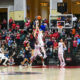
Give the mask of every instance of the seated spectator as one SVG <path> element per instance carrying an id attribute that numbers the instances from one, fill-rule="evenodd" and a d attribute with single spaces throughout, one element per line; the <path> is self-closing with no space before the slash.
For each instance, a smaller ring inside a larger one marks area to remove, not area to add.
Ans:
<path id="1" fill-rule="evenodd" d="M 21 34 L 20 38 L 20 42 L 22 42 L 22 44 L 25 39 L 25 34 Z"/>
<path id="2" fill-rule="evenodd" d="M 12 33 L 11 32 L 10 37 L 14 42 L 15 38 L 15 35 L 16 34 Z"/>
<path id="3" fill-rule="evenodd" d="M 24 32 L 24 30 L 21 29 L 20 32 L 22 35 Z"/>
<path id="4" fill-rule="evenodd" d="M 51 39 L 48 39 L 47 43 L 46 43 L 48 48 L 53 45 L 53 43 Z"/>
<path id="5" fill-rule="evenodd" d="M 59 43 L 55 40 L 54 39 L 53 45 L 53 49 L 56 50 L 57 50 L 58 44 Z"/>
<path id="6" fill-rule="evenodd" d="M 11 47 L 13 42 L 14 41 L 10 38 L 8 41 L 8 46 Z"/>
<path id="7" fill-rule="evenodd" d="M 20 28 L 20 27 L 19 23 L 17 23 L 16 28 L 17 32 Z"/>
<path id="8" fill-rule="evenodd" d="M 5 38 L 7 44 L 10 39 L 10 35 L 8 33 L 6 37 Z"/>
<path id="9" fill-rule="evenodd" d="M 74 36 L 75 38 L 79 38 L 79 34 L 77 32 Z"/>
<path id="10" fill-rule="evenodd" d="M 24 58 L 24 52 L 25 52 L 23 48 L 21 48 L 19 53 L 19 57 L 20 57 Z"/>

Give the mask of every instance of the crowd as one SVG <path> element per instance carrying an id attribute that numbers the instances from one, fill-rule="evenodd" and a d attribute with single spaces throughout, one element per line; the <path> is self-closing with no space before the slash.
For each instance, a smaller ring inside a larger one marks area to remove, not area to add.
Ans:
<path id="1" fill-rule="evenodd" d="M 7 63 L 9 65 L 15 65 L 13 64 L 17 65 L 21 65 L 20 64 L 24 65 L 25 62 L 28 62 L 28 58 L 30 60 L 31 57 L 35 47 L 34 44 L 35 46 L 35 42 L 37 45 L 35 37 L 36 38 L 35 36 L 34 38 L 34 33 L 36 29 L 36 20 L 37 21 L 39 20 L 35 19 L 35 20 L 31 22 L 31 20 L 27 18 L 25 18 L 23 27 L 18 23 L 17 23 L 11 18 L 10 17 L 9 24 L 9 29 L 6 29 L 7 25 L 4 26 L 4 23 L 1 24 L 0 31 L 0 48 L 1 46 L 0 52 L 4 54 L 2 59 L 2 55 L 1 57 L 1 64 L 6 65 L 6 63 L 3 63 L 6 56 L 7 60 L 8 58 Z M 48 22 L 45 18 L 45 20 L 41 21 L 41 25 L 40 28 L 44 31 L 46 31 L 48 28 Z M 42 50 L 44 54 L 44 50 L 42 48 Z M 36 33 L 37 36 L 37 32 L 39 32 L 38 30 Z M 26 49 L 29 47 L 29 50 Z M 39 22 L 37 23 L 38 25 L 39 23 Z M 44 57 L 46 56 L 44 55 L 43 55 Z M 29 53 L 30 55 L 27 54 Z M 43 61 L 42 57 L 41 58 Z"/>
<path id="2" fill-rule="evenodd" d="M 66 52 L 68 53 L 72 53 L 71 49 L 72 47 L 74 51 L 72 52 L 76 53 L 76 50 L 77 52 L 79 45 L 80 47 L 80 20 L 76 21 L 77 22 L 73 25 L 76 25 L 70 30 L 71 29 L 67 29 L 69 30 L 63 29 L 62 33 L 58 32 L 58 30 L 51 30 L 51 33 L 49 30 L 48 23 L 49 25 L 48 20 L 45 20 L 47 19 L 41 21 L 41 24 L 35 22 L 39 21 L 36 19 L 32 21 L 28 18 L 25 18 L 23 27 L 22 28 L 20 24 L 15 22 L 11 17 L 9 20 L 9 29 L 6 29 L 7 25 L 6 25 L 6 21 L 4 21 L 5 23 L 1 24 L 0 27 L 0 53 L 4 53 L 3 58 L 0 57 L 0 64 L 3 65 L 25 65 L 25 63 L 27 64 L 31 64 L 31 66 L 34 59 L 33 56 L 32 58 L 34 51 L 35 53 L 34 49 L 38 49 L 35 51 L 40 52 L 38 53 L 37 53 L 39 57 L 40 56 L 43 66 L 44 64 L 44 59 L 50 57 L 52 57 L 54 54 L 56 61 L 58 58 L 58 43 L 60 39 L 63 39 L 64 42 L 67 47 L 67 48 Z M 36 25 L 39 25 L 37 26 L 42 30 L 39 30 L 44 32 L 42 32 L 43 36 L 44 46 L 44 51 L 43 49 L 39 51 L 37 51 L 41 47 L 39 47 L 37 42 L 36 39 L 38 35 L 39 31 L 37 27 L 37 32 L 36 29 Z M 36 31 L 36 37 L 35 34 L 35 30 Z M 39 53 L 42 53 L 42 55 L 40 54 Z M 70 41 L 70 45 L 69 43 Z M 36 47 L 35 45 L 36 43 Z M 45 56 L 46 54 L 46 58 Z"/>

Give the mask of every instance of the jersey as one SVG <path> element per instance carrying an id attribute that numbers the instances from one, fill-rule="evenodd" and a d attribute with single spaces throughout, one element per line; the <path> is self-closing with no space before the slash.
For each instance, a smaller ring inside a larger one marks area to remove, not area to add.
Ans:
<path id="1" fill-rule="evenodd" d="M 43 38 L 43 34 L 40 32 L 38 35 L 38 39 L 39 45 L 44 46 Z"/>
<path id="2" fill-rule="evenodd" d="M 63 42 L 59 42 L 58 45 L 58 54 L 63 54 L 64 52 L 64 47 Z"/>

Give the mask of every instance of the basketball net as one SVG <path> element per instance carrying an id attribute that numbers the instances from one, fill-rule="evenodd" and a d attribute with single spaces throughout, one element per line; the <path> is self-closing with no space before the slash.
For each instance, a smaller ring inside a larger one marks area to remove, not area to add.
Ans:
<path id="1" fill-rule="evenodd" d="M 59 34 L 60 33 L 62 33 L 63 27 L 64 26 L 57 26 Z"/>

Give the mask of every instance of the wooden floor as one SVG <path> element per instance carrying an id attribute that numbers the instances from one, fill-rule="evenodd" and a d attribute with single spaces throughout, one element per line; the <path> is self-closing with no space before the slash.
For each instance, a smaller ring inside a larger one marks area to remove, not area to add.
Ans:
<path id="1" fill-rule="evenodd" d="M 11 67 L 6 67 L 0 66 L 0 80 L 80 80 L 80 68 L 77 67 L 77 68 L 72 67 L 71 69 L 71 67 L 69 68 L 70 67 L 66 68 L 52 67 L 43 67 L 45 68 L 41 67 L 35 67 L 31 68 L 33 67 L 27 67 L 29 68 L 25 67 L 21 66 L 23 67 L 19 66 Z"/>

